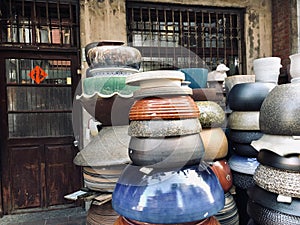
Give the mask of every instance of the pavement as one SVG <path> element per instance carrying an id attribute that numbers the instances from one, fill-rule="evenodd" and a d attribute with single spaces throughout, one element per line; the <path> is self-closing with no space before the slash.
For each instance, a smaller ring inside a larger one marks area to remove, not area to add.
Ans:
<path id="1" fill-rule="evenodd" d="M 9 215 L 5 215 L 1 218 L 0 219 L 0 225 L 86 225 L 86 217 L 87 213 L 85 209 L 82 207 L 76 207 L 74 208 L 63 209 L 57 210 L 53 210 L 45 212 L 41 212 L 29 213 Z"/>

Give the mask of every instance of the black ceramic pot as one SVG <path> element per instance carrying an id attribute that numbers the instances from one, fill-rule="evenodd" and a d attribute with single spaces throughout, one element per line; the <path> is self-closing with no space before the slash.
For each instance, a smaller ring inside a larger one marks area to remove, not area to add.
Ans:
<path id="1" fill-rule="evenodd" d="M 242 173 L 231 170 L 232 172 L 233 180 L 233 184 L 237 187 L 241 189 L 247 189 L 255 185 L 255 182 L 253 178 L 253 175 L 247 174 Z"/>
<path id="2" fill-rule="evenodd" d="M 232 88 L 228 94 L 227 102 L 231 110 L 238 111 L 259 111 L 264 100 L 269 93 L 276 85 L 277 84 L 270 83 L 257 82 L 253 83 L 245 83 L 237 84 Z"/>
<path id="3" fill-rule="evenodd" d="M 257 140 L 261 138 L 263 135 L 263 133 L 258 130 L 238 130 L 230 129 L 228 133 L 228 139 L 229 139 L 234 142 L 244 144 L 250 144 L 253 140 Z"/>
<path id="4" fill-rule="evenodd" d="M 258 151 L 253 147 L 249 144 L 245 144 L 237 143 L 232 141 L 231 143 L 232 149 L 235 153 L 241 156 L 243 156 L 251 158 L 256 158 L 258 154 Z"/>

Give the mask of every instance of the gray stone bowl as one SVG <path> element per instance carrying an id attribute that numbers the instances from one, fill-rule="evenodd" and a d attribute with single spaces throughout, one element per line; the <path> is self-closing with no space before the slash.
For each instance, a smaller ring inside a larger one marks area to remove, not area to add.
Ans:
<path id="1" fill-rule="evenodd" d="M 201 124 L 202 128 L 221 127 L 224 125 L 225 119 L 225 112 L 220 105 L 215 102 L 211 101 L 196 101 L 196 103 L 199 109 L 200 113 L 199 120 Z"/>

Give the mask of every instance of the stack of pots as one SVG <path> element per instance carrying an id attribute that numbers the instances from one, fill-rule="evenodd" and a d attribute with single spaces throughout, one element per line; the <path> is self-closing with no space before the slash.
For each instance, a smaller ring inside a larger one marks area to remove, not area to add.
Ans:
<path id="1" fill-rule="evenodd" d="M 228 135 L 232 152 L 228 161 L 233 174 L 233 182 L 236 188 L 237 204 L 239 209 L 240 215 L 244 215 L 241 219 L 241 224 L 246 224 L 250 218 L 247 215 L 247 189 L 254 186 L 254 181 L 253 176 L 256 169 L 259 164 L 257 157 L 258 153 L 256 149 L 251 146 L 251 142 L 256 140 L 262 137 L 259 121 L 260 109 L 264 100 L 270 92 L 277 84 L 279 73 L 279 68 L 281 67 L 280 58 L 276 57 L 257 58 L 253 63 L 254 64 L 255 82 L 249 82 L 237 84 L 232 87 L 227 96 L 227 102 L 229 107 L 232 111 L 229 116 L 228 125 L 229 128 Z"/>
<path id="2" fill-rule="evenodd" d="M 129 110 L 134 101 L 133 92 L 137 88 L 126 85 L 125 80 L 128 75 L 138 73 L 141 60 L 141 54 L 137 49 L 124 45 L 124 43 L 119 41 L 101 41 L 88 44 L 85 49 L 87 62 L 89 67 L 86 73 L 86 78 L 82 79 L 83 92 L 80 96 L 76 96 L 77 100 L 82 104 L 84 108 L 91 116 L 91 120 L 95 120 L 101 123 L 101 129 L 98 134 L 93 134 L 88 144 L 78 153 L 74 159 L 75 164 L 82 167 L 84 183 L 85 188 L 93 192 L 100 194 L 112 194 L 116 183 L 121 173 L 128 163 L 130 163 L 130 159 L 126 153 L 130 138 L 127 133 L 129 124 L 128 119 Z M 95 198 L 88 212 L 87 220 L 87 224 L 91 225 L 95 225 L 107 220 L 111 220 L 106 224 L 112 224 L 112 219 L 117 218 L 118 214 L 111 208 L 111 201 L 107 201 L 104 205 Z M 88 127 L 85 136 L 90 136 Z M 103 211 L 107 212 L 105 216 Z"/>
<path id="3" fill-rule="evenodd" d="M 252 142 L 252 146 L 258 150 L 258 160 L 260 163 L 254 174 L 255 186 L 248 190 L 249 199 L 248 204 L 248 213 L 252 219 L 251 219 L 248 224 L 266 225 L 292 225 L 300 224 L 300 151 L 300 113 L 300 83 L 298 77 L 300 77 L 299 54 L 291 56 L 291 74 L 292 78 L 291 83 L 276 86 L 265 99 L 261 107 L 259 120 L 260 126 L 263 136 L 258 140 Z"/>
<path id="4" fill-rule="evenodd" d="M 225 194 L 225 206 L 216 216 L 221 225 L 239 225 L 239 217 L 236 206 L 235 200 L 231 194 L 230 190 L 232 186 L 232 175 L 231 170 L 226 159 L 228 151 L 228 143 L 227 138 L 223 129 L 225 122 L 225 112 L 219 104 L 213 101 L 195 101 L 198 107 L 200 112 L 199 120 L 202 127 L 202 131 L 200 133 L 204 145 L 205 153 L 203 159 L 204 160 L 209 163 L 209 164 L 215 173 L 217 175 L 222 186 Z"/>
<path id="5" fill-rule="evenodd" d="M 128 153 L 132 163 L 125 168 L 116 185 L 112 199 L 112 207 L 121 215 L 114 225 L 127 224 L 152 225 L 150 224 L 182 224 L 186 225 L 209 224 L 220 224 L 214 216 L 224 207 L 224 192 L 218 178 L 213 172 L 211 168 L 203 162 L 204 148 L 200 133 L 202 128 L 198 119 L 199 115 L 199 110 L 196 104 L 190 96 L 192 92 L 190 88 L 183 84 L 185 76 L 181 71 L 158 71 L 141 72 L 137 77 L 134 73 L 126 78 L 127 84 L 141 87 L 133 93 L 136 100 L 132 106 L 129 115 L 130 124 L 128 132 L 131 137 L 128 149 Z"/>

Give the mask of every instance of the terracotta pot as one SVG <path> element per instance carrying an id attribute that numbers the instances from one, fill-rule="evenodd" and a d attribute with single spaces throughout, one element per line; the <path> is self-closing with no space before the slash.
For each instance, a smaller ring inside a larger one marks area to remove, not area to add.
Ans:
<path id="1" fill-rule="evenodd" d="M 155 97 L 151 98 L 151 97 L 135 101 L 130 110 L 129 115 L 130 120 L 151 120 L 174 119 L 181 119 L 194 118 L 198 118 L 200 113 L 198 108 L 196 104 L 190 96 L 175 96 L 170 97 L 162 98 Z"/>
<path id="2" fill-rule="evenodd" d="M 221 159 L 223 160 L 214 161 L 216 162 L 211 163 L 211 167 L 213 171 L 217 176 L 220 182 L 225 193 L 229 191 L 232 186 L 232 175 L 230 167 L 226 159 Z"/>
<path id="3" fill-rule="evenodd" d="M 211 101 L 196 101 L 196 103 L 199 109 L 200 113 L 199 120 L 201 124 L 202 128 L 221 127 L 224 125 L 225 119 L 225 112 L 219 104 L 215 102 Z"/>
<path id="4" fill-rule="evenodd" d="M 280 68 L 282 67 L 281 62 L 281 58 L 277 57 L 263 57 L 265 58 L 260 58 L 253 60 L 253 68 L 255 76 L 255 81 L 259 82 L 276 83 L 278 82 L 278 78 L 280 73 Z"/>

